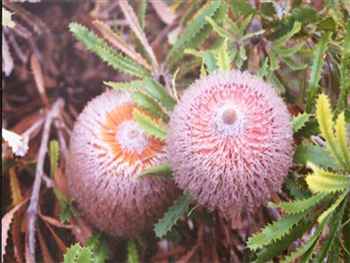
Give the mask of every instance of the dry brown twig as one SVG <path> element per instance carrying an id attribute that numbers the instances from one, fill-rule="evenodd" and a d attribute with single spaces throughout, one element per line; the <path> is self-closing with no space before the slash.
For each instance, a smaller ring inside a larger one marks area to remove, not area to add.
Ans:
<path id="1" fill-rule="evenodd" d="M 143 46 L 148 54 L 152 62 L 153 70 L 158 73 L 159 65 L 153 50 L 150 45 L 143 30 L 142 29 L 140 24 L 135 13 L 132 8 L 128 3 L 127 1 L 119 1 L 119 5 L 130 27 L 140 41 Z"/>
<path id="2" fill-rule="evenodd" d="M 28 232 L 26 243 L 29 250 L 28 253 L 29 258 L 26 258 L 26 262 L 35 262 L 35 228 L 36 220 L 38 215 L 39 197 L 41 185 L 43 179 L 44 173 L 44 168 L 45 156 L 46 156 L 51 126 L 53 122 L 58 116 L 65 102 L 62 99 L 58 99 L 53 105 L 46 115 L 44 125 L 42 138 L 38 154 L 34 183 L 29 205 L 26 213 L 28 222 L 27 228 Z"/>

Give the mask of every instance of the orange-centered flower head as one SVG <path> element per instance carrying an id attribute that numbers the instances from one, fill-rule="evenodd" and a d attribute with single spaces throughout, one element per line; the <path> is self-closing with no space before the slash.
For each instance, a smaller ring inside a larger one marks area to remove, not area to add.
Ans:
<path id="1" fill-rule="evenodd" d="M 155 220 L 161 216 L 166 208 L 170 205 L 177 196 L 178 190 L 172 181 L 160 177 L 136 178 L 143 169 L 162 163 L 166 160 L 164 145 L 161 141 L 147 136 L 133 119 L 132 114 L 134 105 L 128 93 L 117 91 L 107 91 L 90 102 L 79 116 L 75 125 L 71 136 L 70 153 L 67 165 L 67 174 L 70 193 L 76 202 L 78 207 L 87 220 L 101 230 L 114 235 L 123 236 L 132 236 L 145 229 L 151 227 Z"/>
<path id="2" fill-rule="evenodd" d="M 262 80 L 246 72 L 232 71 L 223 73 L 216 73 L 195 82 L 185 93 L 173 112 L 169 125 L 167 143 L 169 161 L 174 171 L 175 179 L 180 188 L 192 194 L 201 204 L 213 209 L 217 209 L 231 216 L 239 215 L 256 207 L 267 201 L 273 192 L 280 191 L 282 183 L 292 163 L 293 149 L 292 145 L 293 141 L 289 114 L 285 104 L 272 87 Z"/>

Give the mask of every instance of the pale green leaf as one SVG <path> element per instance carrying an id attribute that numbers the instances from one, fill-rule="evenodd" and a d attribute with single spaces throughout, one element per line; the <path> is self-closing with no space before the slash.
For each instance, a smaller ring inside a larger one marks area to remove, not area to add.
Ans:
<path id="1" fill-rule="evenodd" d="M 155 232 L 157 237 L 160 238 L 164 237 L 173 227 L 182 216 L 185 215 L 189 208 L 190 204 L 192 200 L 191 196 L 188 194 L 184 193 L 180 198 L 176 200 L 174 204 L 170 207 L 160 220 L 155 224 L 154 229 Z"/>
<path id="2" fill-rule="evenodd" d="M 317 44 L 314 49 L 313 56 L 312 55 L 313 59 L 311 70 L 310 78 L 308 84 L 307 95 L 306 106 L 306 110 L 307 112 L 311 112 L 313 106 L 315 101 L 315 98 L 319 90 L 319 83 L 321 78 L 322 70 L 325 60 L 326 52 L 328 48 L 328 43 L 330 42 L 331 38 L 331 33 L 327 31 L 322 37 Z"/>
<path id="3" fill-rule="evenodd" d="M 347 138 L 346 125 L 344 112 L 342 112 L 337 118 L 335 126 L 335 131 L 337 147 L 346 167 L 347 167 L 347 171 L 349 171 L 350 173 L 350 148 L 347 143 Z"/>
<path id="4" fill-rule="evenodd" d="M 223 38 L 225 38 L 230 39 L 231 37 L 230 33 L 225 30 L 224 28 L 219 25 L 210 17 L 206 17 L 206 21 L 211 25 L 213 29 L 216 33 Z"/>
<path id="5" fill-rule="evenodd" d="M 172 171 L 170 165 L 167 163 L 163 163 L 165 164 L 156 165 L 146 169 L 139 175 L 139 177 L 160 175 L 161 176 L 170 176 L 172 175 Z"/>
<path id="6" fill-rule="evenodd" d="M 141 92 L 137 92 L 137 91 L 132 93 L 132 99 L 135 104 L 140 108 L 146 111 L 156 118 L 161 118 L 164 120 L 168 120 L 168 117 L 164 112 L 157 102 L 155 101 L 150 97 Z"/>
<path id="7" fill-rule="evenodd" d="M 307 183 L 310 190 L 315 193 L 332 193 L 345 190 L 350 187 L 350 177 L 348 176 L 340 175 L 323 169 L 311 163 L 308 163 L 308 167 L 310 167 L 313 171 L 313 173 L 308 175 L 305 179 Z"/>
<path id="8" fill-rule="evenodd" d="M 168 110 L 172 110 L 176 104 L 176 100 L 168 94 L 163 86 L 159 83 L 151 78 L 146 78 L 144 81 L 145 86 L 144 84 L 143 90 L 149 95 L 159 102 L 164 107 Z"/>
<path id="9" fill-rule="evenodd" d="M 138 90 L 143 88 L 145 84 L 144 85 L 144 81 L 140 80 L 136 80 L 138 81 L 123 82 L 105 81 L 104 80 L 103 84 L 108 86 L 114 89 L 127 90 Z"/>
<path id="10" fill-rule="evenodd" d="M 281 57 L 290 57 L 294 55 L 298 52 L 304 47 L 304 43 L 303 42 L 291 47 L 287 47 L 289 48 L 283 47 L 273 47 L 275 53 L 276 53 Z"/>
<path id="11" fill-rule="evenodd" d="M 328 97 L 323 94 L 319 95 L 319 96 L 317 100 L 316 111 L 316 117 L 320 128 L 321 134 L 326 140 L 326 144 L 327 148 L 332 155 L 334 156 L 336 161 L 346 169 L 347 165 L 344 161 L 341 154 L 340 155 L 339 150 L 334 133 L 333 132 L 333 115 Z"/>
<path id="12" fill-rule="evenodd" d="M 295 152 L 294 159 L 295 162 L 306 166 L 307 162 L 311 162 L 319 166 L 326 168 L 330 168 L 337 169 L 338 167 L 334 160 L 332 156 L 330 156 L 328 152 L 325 148 L 318 145 L 307 144 L 303 143 L 298 145 Z"/>
<path id="13" fill-rule="evenodd" d="M 145 18 L 147 9 L 148 1 L 149 0 L 139 0 L 137 3 L 137 15 L 141 28 L 144 28 L 145 24 Z"/>
<path id="14" fill-rule="evenodd" d="M 76 38 L 84 44 L 87 49 L 94 53 L 110 66 L 119 71 L 133 76 L 140 77 L 144 77 L 150 75 L 148 71 L 142 66 L 136 63 L 128 58 L 123 56 L 115 50 L 110 47 L 104 40 L 100 38 L 94 33 L 90 31 L 84 26 L 74 22 L 69 24 L 69 28 Z"/>
<path id="15" fill-rule="evenodd" d="M 303 112 L 305 113 L 299 113 L 297 116 L 293 117 L 292 122 L 293 132 L 295 133 L 302 129 L 309 120 L 311 116 L 312 115 L 307 113 Z"/>
<path id="16" fill-rule="evenodd" d="M 301 213 L 297 214 L 292 214 L 285 217 L 275 222 L 264 227 L 262 231 L 250 237 L 247 242 L 248 247 L 253 250 L 256 250 L 263 247 L 268 245 L 281 239 L 286 235 L 289 234 L 293 227 L 299 223 L 305 216 L 305 213 Z"/>
<path id="17" fill-rule="evenodd" d="M 69 248 L 65 254 L 64 257 L 64 263 L 92 263 L 94 262 L 93 258 L 93 254 L 90 248 L 88 247 L 82 247 L 77 243 Z"/>
<path id="18" fill-rule="evenodd" d="M 140 111 L 134 108 L 133 113 L 133 118 L 144 131 L 147 135 L 152 136 L 161 140 L 165 140 L 166 136 L 166 131 L 162 125 L 158 123 L 150 117 Z"/>
<path id="19" fill-rule="evenodd" d="M 228 50 L 228 41 L 229 40 L 225 39 L 222 44 L 216 51 L 216 58 L 217 64 L 220 70 L 226 71 L 230 70 L 231 64 L 231 62 Z"/>
<path id="20" fill-rule="evenodd" d="M 135 241 L 131 240 L 129 240 L 128 243 L 128 263 L 138 263 L 140 262 L 137 247 Z"/>

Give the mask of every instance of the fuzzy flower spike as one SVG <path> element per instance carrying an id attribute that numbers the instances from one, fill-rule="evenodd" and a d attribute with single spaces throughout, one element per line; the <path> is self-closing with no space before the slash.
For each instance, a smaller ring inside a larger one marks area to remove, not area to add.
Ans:
<path id="1" fill-rule="evenodd" d="M 163 143 L 156 139 L 148 137 L 133 119 L 132 114 L 134 106 L 129 94 L 118 91 L 107 91 L 90 102 L 79 116 L 72 133 L 70 145 L 70 153 L 66 170 L 70 194 L 76 202 L 79 209 L 84 217 L 92 224 L 104 232 L 118 236 L 131 237 L 151 227 L 156 220 L 160 217 L 177 196 L 179 191 L 171 180 L 153 177 L 141 178 L 136 178 L 142 170 L 165 161 L 166 155 Z"/>
<path id="2" fill-rule="evenodd" d="M 176 107 L 171 117 L 167 142 L 168 157 L 175 175 L 175 180 L 180 188 L 190 193 L 201 204 L 211 209 L 217 209 L 226 215 L 232 217 L 240 216 L 263 204 L 270 198 L 272 193 L 280 191 L 282 183 L 292 163 L 293 149 L 292 129 L 290 122 L 290 116 L 284 103 L 271 86 L 262 80 L 246 72 L 232 71 L 230 72 L 219 72 L 197 81 L 185 92 L 180 102 Z"/>

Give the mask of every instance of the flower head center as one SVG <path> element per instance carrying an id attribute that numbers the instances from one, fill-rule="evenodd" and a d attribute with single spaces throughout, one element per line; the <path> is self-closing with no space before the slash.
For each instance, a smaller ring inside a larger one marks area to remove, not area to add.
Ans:
<path id="1" fill-rule="evenodd" d="M 137 123 L 131 120 L 132 121 L 125 121 L 119 125 L 117 129 L 116 136 L 116 140 L 123 150 L 133 151 L 135 152 L 142 153 L 145 148 L 146 148 L 148 144 L 148 140 L 147 138 Z"/>
<path id="2" fill-rule="evenodd" d="M 234 123 L 236 120 L 237 119 L 236 112 L 233 108 L 228 108 L 224 110 L 222 114 L 222 119 L 223 123 L 227 124 L 225 125 L 230 125 L 234 124 Z"/>

